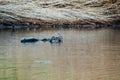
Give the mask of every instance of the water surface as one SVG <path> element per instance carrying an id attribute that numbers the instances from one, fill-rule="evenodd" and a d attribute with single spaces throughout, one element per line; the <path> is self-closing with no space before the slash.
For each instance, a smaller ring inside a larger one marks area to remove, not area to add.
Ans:
<path id="1" fill-rule="evenodd" d="M 104 29 L 94 30 L 74 29 L 58 29 L 44 30 L 38 29 L 40 30 L 19 30 L 14 32 L 8 31 L 0 31 L 0 80 L 119 80 L 120 78 L 120 30 Z M 40 42 L 32 44 L 21 44 L 19 40 L 23 37 L 34 37 L 41 38 L 48 37 L 52 36 L 55 32 L 60 32 L 63 37 L 63 43 L 59 44 L 53 44 Z"/>

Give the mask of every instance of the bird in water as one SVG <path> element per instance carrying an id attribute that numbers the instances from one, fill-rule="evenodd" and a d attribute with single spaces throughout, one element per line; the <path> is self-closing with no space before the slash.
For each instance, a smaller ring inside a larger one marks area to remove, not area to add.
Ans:
<path id="1" fill-rule="evenodd" d="M 63 41 L 63 37 L 58 33 L 56 33 L 51 37 L 50 42 L 51 43 L 59 43 Z"/>
<path id="2" fill-rule="evenodd" d="M 40 41 L 54 43 L 59 43 L 63 41 L 63 37 L 58 33 L 56 33 L 50 38 L 45 38 L 41 39 L 35 38 L 23 38 L 21 39 L 21 43 L 34 43 Z"/>

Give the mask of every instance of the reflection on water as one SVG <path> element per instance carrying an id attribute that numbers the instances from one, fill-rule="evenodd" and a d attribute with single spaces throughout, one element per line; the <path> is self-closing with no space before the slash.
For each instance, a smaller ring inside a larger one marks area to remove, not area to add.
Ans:
<path id="1" fill-rule="evenodd" d="M 87 30 L 67 29 L 60 29 L 58 30 L 47 30 L 27 31 L 17 31 L 13 33 L 9 31 L 0 31 L 0 80 L 119 80 L 120 78 L 120 30 L 105 29 L 93 30 Z M 59 44 L 42 43 L 42 42 L 26 45 L 20 43 L 20 39 L 23 37 L 35 37 L 40 38 L 52 36 L 51 35 L 56 32 L 60 32 L 63 37 L 63 43 Z"/>

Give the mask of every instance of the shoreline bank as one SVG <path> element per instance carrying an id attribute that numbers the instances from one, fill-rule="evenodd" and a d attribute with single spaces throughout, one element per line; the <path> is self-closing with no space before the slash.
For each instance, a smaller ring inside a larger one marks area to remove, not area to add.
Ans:
<path id="1" fill-rule="evenodd" d="M 18 22 L 20 21 L 16 22 L 12 22 L 8 21 L 7 22 L 3 21 L 5 22 L 0 22 L 0 29 L 19 29 L 34 28 L 98 28 L 105 27 L 116 28 L 120 28 L 120 22 L 119 24 L 120 20 L 118 20 L 116 21 L 103 23 L 97 22 L 93 24 L 94 23 L 90 24 L 85 22 L 80 23 L 82 22 L 77 23 L 79 22 L 69 23 L 70 22 L 66 23 L 48 23 L 46 22 L 45 24 L 45 22 L 41 24 L 32 22 Z"/>
<path id="2" fill-rule="evenodd" d="M 23 0 L 22 2 L 18 0 L 1 0 L 0 3 L 0 29 L 13 28 L 13 29 L 16 28 L 16 29 L 21 28 L 40 28 L 44 26 L 49 27 L 71 27 L 76 25 L 78 27 L 91 27 L 91 25 L 93 29 L 95 27 L 97 28 L 102 26 L 106 26 L 119 27 L 120 25 L 120 10 L 119 12 L 120 7 L 119 4 L 120 4 L 118 0 L 112 1 L 114 0 L 105 0 L 107 1 L 101 0 L 95 0 L 90 1 L 84 0 L 47 0 L 49 1 L 44 0 L 38 1 L 40 0 Z"/>

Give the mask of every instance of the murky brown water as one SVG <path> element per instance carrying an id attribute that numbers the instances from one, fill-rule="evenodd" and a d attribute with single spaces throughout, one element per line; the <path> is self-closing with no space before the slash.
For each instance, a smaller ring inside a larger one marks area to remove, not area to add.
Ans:
<path id="1" fill-rule="evenodd" d="M 120 80 L 120 30 L 105 29 L 93 30 L 87 30 L 67 29 L 62 29 L 58 30 L 40 30 L 34 31 L 36 30 L 24 31 L 17 31 L 13 33 L 9 31 L 0 31 L 0 80 Z M 40 42 L 33 44 L 21 44 L 19 40 L 23 37 L 40 37 L 38 38 L 48 37 L 55 33 L 56 32 L 60 32 L 63 37 L 64 42 L 60 44 L 56 44 L 44 43 Z"/>

